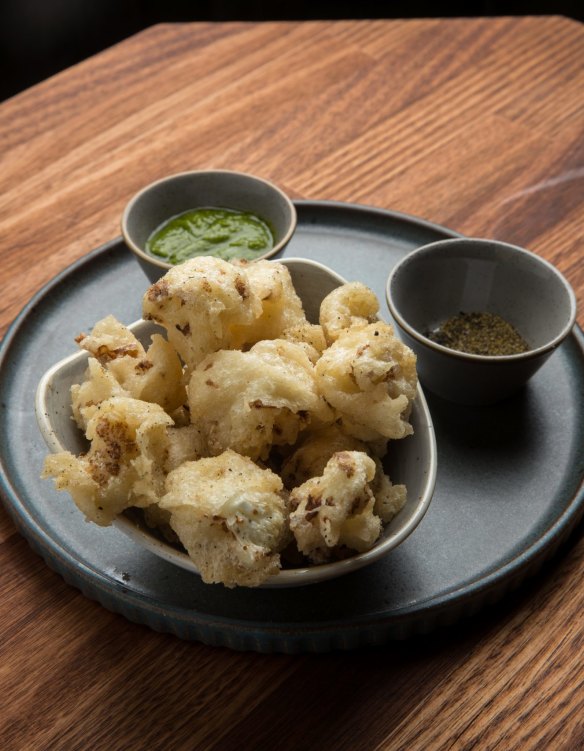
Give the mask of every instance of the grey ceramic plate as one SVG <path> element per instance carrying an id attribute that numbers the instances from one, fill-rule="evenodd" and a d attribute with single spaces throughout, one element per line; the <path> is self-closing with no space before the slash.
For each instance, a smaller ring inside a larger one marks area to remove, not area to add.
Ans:
<path id="1" fill-rule="evenodd" d="M 58 276 L 28 304 L 6 335 L 0 350 L 0 429 L 1 481 L 4 501 L 14 521 L 35 550 L 70 583 L 105 606 L 135 621 L 184 638 L 240 649 L 294 652 L 365 646 L 428 631 L 473 613 L 507 592 L 544 565 L 580 519 L 584 510 L 584 393 L 584 338 L 577 328 L 522 392 L 507 402 L 488 408 L 458 408 L 427 394 L 438 444 L 438 473 L 434 496 L 427 514 L 412 535 L 382 561 L 338 579 L 296 589 L 264 590 L 233 590 L 203 584 L 197 576 L 162 560 L 135 544 L 117 529 L 101 529 L 83 522 L 76 508 L 39 476 L 46 448 L 35 421 L 34 397 L 40 375 L 70 351 L 73 337 L 110 311 L 125 323 L 139 319 L 139 292 L 147 286 L 145 276 L 119 239 L 98 249 Z M 385 281 L 391 266 L 409 250 L 456 233 L 410 217 L 374 209 L 332 203 L 298 202 L 299 227 L 284 255 L 317 259 L 347 279 L 364 281 L 383 299 Z"/>

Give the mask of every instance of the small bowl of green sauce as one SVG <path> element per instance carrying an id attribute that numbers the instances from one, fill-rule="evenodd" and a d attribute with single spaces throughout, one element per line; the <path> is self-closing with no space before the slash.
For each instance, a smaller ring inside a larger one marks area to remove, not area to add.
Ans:
<path id="1" fill-rule="evenodd" d="M 185 172 L 169 176 L 146 186 L 129 201 L 122 216 L 122 233 L 126 243 L 151 281 L 156 281 L 171 267 L 197 256 L 210 255 L 226 260 L 244 259 L 250 261 L 275 255 L 285 247 L 295 231 L 297 219 L 295 206 L 285 193 L 271 182 L 246 173 L 224 170 L 206 170 Z"/>
<path id="2" fill-rule="evenodd" d="M 412 251 L 397 264 L 389 275 L 386 287 L 386 297 L 389 309 L 401 337 L 416 353 L 419 378 L 426 389 L 452 402 L 469 405 L 486 405 L 495 403 L 515 393 L 535 374 L 570 333 L 576 318 L 576 298 L 568 282 L 554 266 L 534 253 L 514 245 L 487 239 L 457 238 L 435 242 Z"/>

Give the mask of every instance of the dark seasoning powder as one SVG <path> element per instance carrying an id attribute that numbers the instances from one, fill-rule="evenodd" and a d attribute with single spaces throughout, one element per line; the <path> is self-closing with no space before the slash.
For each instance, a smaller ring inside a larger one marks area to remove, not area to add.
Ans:
<path id="1" fill-rule="evenodd" d="M 436 329 L 426 334 L 429 339 L 445 347 L 466 353 L 487 356 L 502 356 L 518 354 L 529 350 L 529 346 L 513 326 L 497 314 L 486 312 L 462 312 L 448 319 Z"/>

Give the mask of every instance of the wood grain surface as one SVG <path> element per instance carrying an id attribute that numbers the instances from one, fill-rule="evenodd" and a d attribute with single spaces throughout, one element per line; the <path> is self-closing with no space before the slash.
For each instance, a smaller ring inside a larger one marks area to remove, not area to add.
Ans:
<path id="1" fill-rule="evenodd" d="M 525 246 L 555 263 L 575 287 L 582 324 L 584 307 L 584 30 L 579 24 L 559 17 L 449 20 L 194 24 L 156 26 L 0 105 L 0 334 L 32 294 L 68 264 L 119 233 L 119 216 L 128 198 L 145 183 L 178 170 L 210 167 L 244 169 L 275 181 L 293 197 L 353 201 L 411 213 L 475 236 L 488 236 Z M 0 747 L 5 751 L 97 749 L 352 749 L 420 749 L 578 750 L 584 747 L 584 588 L 584 544 L 580 528 L 546 570 L 498 605 L 452 629 L 381 648 L 316 656 L 258 655 L 186 643 L 133 624 L 80 595 L 35 556 L 0 507 Z"/>

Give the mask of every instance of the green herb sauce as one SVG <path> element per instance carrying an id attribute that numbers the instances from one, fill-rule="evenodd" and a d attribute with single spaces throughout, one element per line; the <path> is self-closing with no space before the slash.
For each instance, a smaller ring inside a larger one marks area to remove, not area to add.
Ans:
<path id="1" fill-rule="evenodd" d="M 446 347 L 471 354 L 494 356 L 501 356 L 518 354 L 528 350 L 529 346 L 523 338 L 511 324 L 496 314 L 485 312 L 462 312 L 450 318 L 441 324 L 437 329 L 426 334 L 431 340 Z"/>
<path id="2" fill-rule="evenodd" d="M 193 257 L 211 255 L 225 260 L 238 259 L 252 260 L 270 250 L 274 244 L 273 234 L 267 222 L 252 213 L 236 211 L 224 208 L 206 207 L 188 211 L 170 218 L 154 231 L 146 242 L 146 251 L 155 256 L 175 265 Z"/>

